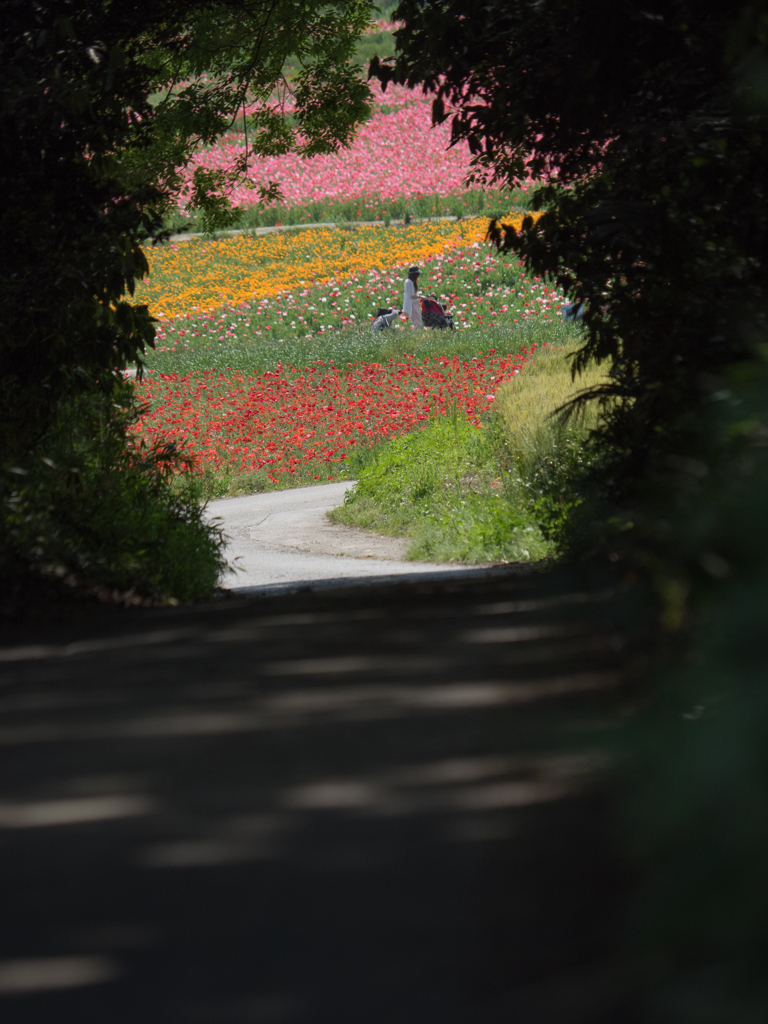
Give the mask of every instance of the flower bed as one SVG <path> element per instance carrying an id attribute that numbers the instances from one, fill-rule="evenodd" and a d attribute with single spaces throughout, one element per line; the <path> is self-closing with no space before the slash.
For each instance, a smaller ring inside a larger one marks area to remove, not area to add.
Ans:
<path id="1" fill-rule="evenodd" d="M 478 416 L 490 407 L 499 383 L 519 371 L 530 351 L 523 350 L 520 354 L 463 360 L 438 356 L 423 360 L 406 356 L 383 364 L 336 366 L 319 361 L 301 370 L 282 366 L 256 377 L 209 371 L 182 377 L 177 374 L 154 375 L 137 386 L 139 396 L 153 405 L 137 426 L 137 434 L 149 441 L 177 441 L 192 455 L 198 471 L 226 469 L 236 474 L 265 470 L 272 482 L 297 476 L 303 479 L 333 479 L 343 467 L 343 463 L 358 446 L 370 448 L 389 437 L 404 434 L 454 405 L 479 426 Z"/>
<path id="2" fill-rule="evenodd" d="M 470 150 L 464 141 L 450 148 L 450 123 L 431 126 L 431 99 L 417 91 L 391 84 L 385 93 L 377 83 L 371 83 L 375 105 L 373 116 L 361 126 L 351 146 L 336 153 L 305 158 L 295 153 L 249 159 L 248 180 L 257 185 L 278 181 L 285 203 L 291 205 L 330 199 L 354 199 L 375 193 L 385 200 L 429 194 L 445 195 L 462 190 L 470 164 Z M 230 132 L 215 146 L 196 155 L 189 167 L 190 174 L 198 167 L 214 170 L 229 170 L 245 152 L 246 139 L 243 133 Z M 245 187 L 233 190 L 232 199 L 236 205 L 247 207 L 258 202 L 258 192 Z"/>
<path id="3" fill-rule="evenodd" d="M 460 245 L 480 243 L 487 229 L 488 219 L 480 217 L 457 223 L 427 223 L 401 228 L 361 227 L 351 231 L 336 229 L 297 230 L 258 236 L 247 234 L 207 240 L 201 239 L 150 249 L 147 253 L 151 274 L 136 290 L 136 300 L 147 303 L 155 316 L 168 317 L 195 310 L 210 311 L 225 304 L 263 298 L 303 286 L 422 261 Z"/>
<path id="4" fill-rule="evenodd" d="M 239 236 L 214 240 L 197 240 L 149 252 L 151 276 L 136 292 L 136 300 L 148 303 L 153 314 L 159 317 L 158 349 L 177 351 L 202 343 L 227 345 L 232 338 L 245 339 L 272 331 L 284 339 L 368 324 L 377 305 L 400 305 L 406 268 L 413 262 L 422 263 L 421 291 L 436 293 L 451 305 L 457 327 L 488 326 L 536 317 L 546 319 L 558 317 L 563 296 L 540 280 L 525 278 L 519 264 L 492 254 L 480 242 L 488 226 L 486 217 L 457 224 L 423 224 L 404 229 L 363 228 L 353 233 L 337 230 L 300 231 L 261 237 Z"/>
<path id="5" fill-rule="evenodd" d="M 519 370 L 539 333 L 541 342 L 564 328 L 558 312 L 562 297 L 542 281 L 528 279 L 517 262 L 494 255 L 480 240 L 488 227 L 486 217 L 458 224 L 425 224 L 404 228 L 296 232 L 262 237 L 245 236 L 193 241 L 151 252 L 152 275 L 136 296 L 160 316 L 151 375 L 136 387 L 150 407 L 136 431 L 150 441 L 169 440 L 185 444 L 200 472 L 240 476 L 262 471 L 274 485 L 335 478 L 353 452 L 406 433 L 426 422 L 432 413 L 455 404 L 472 423 L 491 405 L 497 384 L 506 376 Z M 416 259 L 422 264 L 421 290 L 440 294 L 452 308 L 458 332 L 413 332 L 409 329 L 372 335 L 367 328 L 378 305 L 400 305 L 405 268 Z"/>

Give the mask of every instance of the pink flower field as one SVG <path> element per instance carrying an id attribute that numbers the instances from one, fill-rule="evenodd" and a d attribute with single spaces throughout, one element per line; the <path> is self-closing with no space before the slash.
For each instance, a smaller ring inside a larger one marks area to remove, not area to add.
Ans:
<path id="1" fill-rule="evenodd" d="M 390 86 L 384 94 L 379 85 L 373 84 L 376 110 L 371 119 L 361 127 L 351 148 L 332 154 L 304 158 L 292 153 L 281 156 L 255 159 L 247 177 L 256 185 L 278 180 L 286 205 L 298 205 L 316 201 L 361 199 L 375 194 L 385 201 L 431 194 L 446 195 L 462 190 L 470 159 L 469 147 L 463 143 L 449 149 L 450 125 L 431 126 L 431 99 L 401 86 Z M 244 152 L 245 140 L 241 133 L 231 133 L 216 147 L 199 154 L 190 165 L 190 172 L 198 167 L 227 171 Z M 257 202 L 257 193 L 246 187 L 233 191 L 232 201 L 244 208 Z"/>

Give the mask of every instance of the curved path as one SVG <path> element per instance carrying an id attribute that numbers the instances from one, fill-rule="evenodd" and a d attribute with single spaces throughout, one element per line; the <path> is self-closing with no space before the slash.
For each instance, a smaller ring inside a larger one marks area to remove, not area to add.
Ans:
<path id="1" fill-rule="evenodd" d="M 221 581 L 225 587 L 239 593 L 253 594 L 344 585 L 353 582 L 382 582 L 394 577 L 428 579 L 446 575 L 461 576 L 487 575 L 492 567 L 472 568 L 458 567 L 456 563 L 440 564 L 405 561 L 406 541 L 331 523 L 325 513 L 343 503 L 345 493 L 355 482 L 343 482 L 211 501 L 208 506 L 208 517 L 221 521 L 228 540 L 226 555 L 232 569 Z"/>

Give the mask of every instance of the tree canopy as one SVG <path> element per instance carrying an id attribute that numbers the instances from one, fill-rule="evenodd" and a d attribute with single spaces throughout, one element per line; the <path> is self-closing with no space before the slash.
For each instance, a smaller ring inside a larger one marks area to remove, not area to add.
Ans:
<path id="1" fill-rule="evenodd" d="M 766 897 L 759 877 L 766 854 L 766 581 L 768 577 L 765 519 L 768 502 L 768 203 L 768 4 L 761 0 L 729 5 L 717 0 L 487 0 L 476 6 L 461 0 L 403 0 L 394 15 L 403 21 L 395 60 L 371 65 L 379 80 L 420 86 L 434 95 L 434 120 L 451 119 L 453 138 L 470 142 L 478 177 L 516 183 L 535 178 L 532 202 L 545 215 L 516 232 L 496 223 L 491 234 L 502 248 L 519 254 L 533 271 L 554 277 L 572 298 L 586 300 L 585 330 L 576 368 L 593 359 L 610 362 L 610 381 L 600 392 L 605 422 L 592 437 L 587 474 L 574 469 L 564 548 L 574 555 L 606 555 L 622 569 L 624 586 L 654 594 L 659 624 L 677 643 L 655 641 L 641 677 L 642 697 L 623 762 L 632 766 L 632 789 L 622 811 L 638 881 L 632 920 L 638 1005 L 638 1019 L 690 1022 L 766 1019 Z"/>
<path id="2" fill-rule="evenodd" d="M 185 203 L 201 210 L 208 228 L 228 223 L 230 186 L 245 175 L 246 160 L 228 172 L 186 171 L 190 158 L 240 118 L 248 133 L 248 156 L 296 148 L 309 155 L 343 146 L 369 111 L 369 87 L 353 57 L 355 42 L 372 17 L 372 0 L 93 0 L 0 0 L 0 337 L 0 570 L 19 564 L 150 595 L 202 596 L 212 590 L 221 564 L 221 539 L 204 520 L 195 495 L 172 488 L 168 470 L 184 458 L 169 445 L 148 451 L 133 442 L 129 426 L 137 413 L 132 387 L 123 373 L 154 341 L 154 325 L 147 307 L 131 302 L 135 282 L 148 272 L 144 246 L 165 237 L 164 215 Z"/>

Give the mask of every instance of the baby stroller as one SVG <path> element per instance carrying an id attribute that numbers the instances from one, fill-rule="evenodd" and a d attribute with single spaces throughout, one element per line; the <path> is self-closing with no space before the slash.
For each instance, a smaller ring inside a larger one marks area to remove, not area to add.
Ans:
<path id="1" fill-rule="evenodd" d="M 391 328 L 394 322 L 402 313 L 401 309 L 393 307 L 379 309 L 371 326 L 372 333 Z"/>
<path id="2" fill-rule="evenodd" d="M 569 321 L 579 321 L 583 319 L 585 307 L 585 303 L 582 301 L 578 302 L 565 304 L 562 308 L 562 315 L 564 320 Z"/>
<path id="3" fill-rule="evenodd" d="M 420 302 L 424 327 L 443 329 L 448 328 L 454 330 L 453 316 L 447 312 L 446 306 L 438 301 L 434 296 L 420 296 Z"/>

